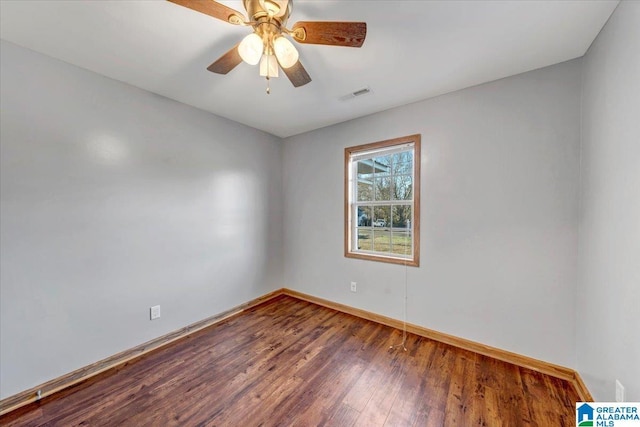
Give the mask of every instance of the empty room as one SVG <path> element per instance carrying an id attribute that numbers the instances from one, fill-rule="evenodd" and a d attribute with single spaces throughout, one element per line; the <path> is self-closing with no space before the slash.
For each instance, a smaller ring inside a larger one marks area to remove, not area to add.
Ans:
<path id="1" fill-rule="evenodd" d="M 427 1 L 213 0 L 0 1 L 0 426 L 591 426 L 640 425 L 640 149 L 640 0 Z"/>

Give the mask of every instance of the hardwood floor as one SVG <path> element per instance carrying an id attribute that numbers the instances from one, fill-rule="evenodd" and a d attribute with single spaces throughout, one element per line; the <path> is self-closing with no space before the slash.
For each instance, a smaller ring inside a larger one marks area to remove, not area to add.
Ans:
<path id="1" fill-rule="evenodd" d="M 575 402 L 579 399 L 572 386 L 565 381 L 411 334 L 407 336 L 406 350 L 388 347 L 402 342 L 402 332 L 394 329 L 287 296 L 281 296 L 221 323 L 63 391 L 0 417 L 0 426 L 288 426 L 538 426 L 543 427 L 575 425 Z"/>

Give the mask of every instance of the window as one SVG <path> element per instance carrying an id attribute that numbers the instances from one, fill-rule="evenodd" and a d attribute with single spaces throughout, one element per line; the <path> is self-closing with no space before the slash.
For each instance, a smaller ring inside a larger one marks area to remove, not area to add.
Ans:
<path id="1" fill-rule="evenodd" d="M 404 137 L 358 146 L 345 148 L 345 256 L 349 257 L 414 266 L 419 266 L 420 144 L 420 135 L 412 135 Z"/>

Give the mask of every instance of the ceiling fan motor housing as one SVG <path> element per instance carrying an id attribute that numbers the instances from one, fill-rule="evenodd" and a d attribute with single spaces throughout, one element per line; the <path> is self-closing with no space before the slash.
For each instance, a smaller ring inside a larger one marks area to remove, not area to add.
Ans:
<path id="1" fill-rule="evenodd" d="M 270 14 L 272 19 L 276 22 L 279 27 L 284 27 L 291 13 L 292 5 L 292 0 L 243 0 L 243 3 L 251 22 L 259 22 L 265 18 L 269 19 Z"/>

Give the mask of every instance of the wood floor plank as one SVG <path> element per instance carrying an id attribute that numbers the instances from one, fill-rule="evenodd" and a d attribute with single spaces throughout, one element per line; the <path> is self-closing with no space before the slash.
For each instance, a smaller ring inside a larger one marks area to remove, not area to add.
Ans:
<path id="1" fill-rule="evenodd" d="M 327 427 L 350 427 L 354 425 L 356 421 L 360 414 L 359 412 L 348 405 L 341 402 L 338 404 L 330 418 L 327 421 L 325 425 Z"/>
<path id="2" fill-rule="evenodd" d="M 404 379 L 407 374 L 405 361 L 408 356 L 402 349 L 397 348 L 387 350 L 390 360 L 383 372 L 384 380 L 375 385 L 375 391 L 365 407 L 361 412 L 360 416 L 356 422 L 355 426 L 380 426 L 385 425 L 393 404 L 397 397 Z"/>
<path id="3" fill-rule="evenodd" d="M 505 363 L 505 364 L 498 367 L 504 370 L 505 373 L 502 384 L 499 385 L 497 391 L 499 391 L 498 398 L 499 400 L 497 404 L 500 412 L 499 415 L 504 425 L 510 426 L 512 425 L 531 426 L 531 417 L 528 406 L 526 403 L 519 367 Z"/>
<path id="4" fill-rule="evenodd" d="M 375 391 L 375 385 L 380 383 L 383 379 L 382 369 L 377 367 L 388 357 L 386 352 L 375 351 L 366 351 L 365 355 L 370 356 L 372 352 L 375 357 L 362 357 L 363 362 L 367 368 L 361 375 L 354 385 L 348 390 L 343 399 L 343 403 L 353 408 L 360 414 L 366 405 Z M 381 348 L 389 346 L 389 329 L 381 325 L 377 325 L 370 342 L 376 343 L 370 348 Z"/>
<path id="5" fill-rule="evenodd" d="M 426 378 L 426 373 L 435 349 L 434 345 L 425 345 L 425 339 L 414 335 L 408 335 L 406 345 L 409 351 L 404 357 L 410 357 L 410 370 L 419 374 L 417 375 L 407 375 L 402 384 L 385 422 L 385 427 L 389 426 L 410 426 L 414 424 L 417 419 L 418 413 L 416 410 L 421 404 L 424 399 L 423 391 Z"/>
<path id="6" fill-rule="evenodd" d="M 569 382 L 408 333 L 405 352 L 401 347 L 388 348 L 403 341 L 401 331 L 288 296 L 280 296 L 226 320 L 46 398 L 0 417 L 1 426 L 194 426 L 393 426 L 556 426 L 573 425 L 577 394 Z"/>
<path id="7" fill-rule="evenodd" d="M 385 423 L 385 426 L 412 426 L 421 418 L 421 414 L 427 415 L 431 413 L 432 409 L 429 405 L 430 399 L 426 398 L 426 394 L 431 377 L 429 373 L 429 367 L 433 362 L 433 358 L 436 348 L 433 342 L 424 338 L 412 335 L 409 335 L 407 339 L 408 356 L 411 356 L 410 372 L 406 376 Z M 423 372 L 423 375 L 414 375 L 413 372 Z"/>
<path id="8" fill-rule="evenodd" d="M 296 418 L 299 425 L 311 426 L 324 425 L 329 420 L 340 405 L 345 390 L 349 389 L 363 371 L 364 367 L 358 364 L 341 364 L 342 366 L 337 369 L 333 368 L 320 370 L 315 378 L 316 385 L 306 384 L 319 392 L 314 396 L 312 405 L 307 404 L 291 412 L 296 413 Z"/>

